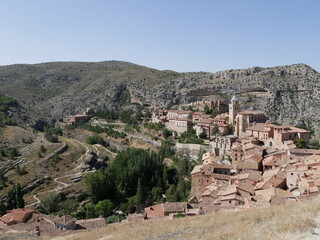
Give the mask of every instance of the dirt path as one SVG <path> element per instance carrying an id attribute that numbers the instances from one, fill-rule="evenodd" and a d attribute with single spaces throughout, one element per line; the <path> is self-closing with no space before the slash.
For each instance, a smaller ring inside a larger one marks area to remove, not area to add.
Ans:
<path id="1" fill-rule="evenodd" d="M 66 175 L 53 179 L 53 181 L 57 183 L 57 187 L 51 190 L 44 191 L 33 195 L 33 198 L 37 201 L 33 203 L 26 206 L 25 205 L 26 208 L 34 206 L 40 203 L 41 201 L 39 198 L 39 196 L 46 193 L 57 192 L 61 191 L 63 189 L 68 187 L 72 185 L 72 184 L 61 181 L 62 179 L 67 178 L 82 176 L 83 174 L 92 173 L 96 171 L 97 170 L 93 170 L 85 172 L 81 172 L 81 169 L 84 164 L 85 161 L 90 154 L 90 149 L 84 144 L 76 140 L 72 140 L 78 143 L 86 149 L 86 151 L 76 162 L 76 163 L 80 163 L 72 170 L 76 172 L 75 173 Z"/>

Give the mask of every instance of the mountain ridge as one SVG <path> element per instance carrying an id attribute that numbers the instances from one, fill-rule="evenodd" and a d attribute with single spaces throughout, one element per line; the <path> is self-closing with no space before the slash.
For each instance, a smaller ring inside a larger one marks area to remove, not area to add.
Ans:
<path id="1" fill-rule="evenodd" d="M 264 68 L 260 67 L 253 67 L 245 69 L 234 69 L 219 71 L 214 73 L 206 72 L 177 72 L 169 70 L 159 70 L 123 61 L 103 61 L 101 62 L 53 62 L 34 64 L 19 64 L 0 66 L 0 92 L 16 99 L 22 107 L 28 111 L 30 119 L 42 118 L 46 119 L 61 118 L 65 115 L 79 113 L 86 107 L 119 109 L 128 107 L 147 106 L 154 108 L 175 108 L 179 105 L 204 98 L 221 99 L 226 106 L 233 93 L 238 94 L 243 109 L 260 109 L 265 111 L 272 120 L 286 124 L 303 125 L 315 128 L 316 132 L 320 132 L 320 117 L 315 113 L 320 110 L 319 86 L 320 74 L 308 65 L 304 64 L 296 64 Z"/>

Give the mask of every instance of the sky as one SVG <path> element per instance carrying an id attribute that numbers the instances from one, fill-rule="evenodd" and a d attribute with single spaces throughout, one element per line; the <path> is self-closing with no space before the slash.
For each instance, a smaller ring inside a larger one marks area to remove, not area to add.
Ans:
<path id="1" fill-rule="evenodd" d="M 180 72 L 204 71 L 213 72 L 221 70 L 245 68 L 256 66 L 266 67 L 304 63 L 320 72 L 320 1 L 315 0 L 181 0 L 38 0 L 0 0 L 0 66 L 19 63 L 36 63 L 58 61 L 100 61 L 117 60 L 126 61 L 162 70 L 168 69 Z"/>

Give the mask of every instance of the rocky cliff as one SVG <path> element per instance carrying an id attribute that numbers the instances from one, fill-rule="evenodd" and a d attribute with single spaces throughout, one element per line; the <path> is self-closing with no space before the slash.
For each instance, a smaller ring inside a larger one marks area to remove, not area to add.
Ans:
<path id="1" fill-rule="evenodd" d="M 85 107 L 100 108 L 119 108 L 139 105 L 154 108 L 175 108 L 181 103 L 186 103 L 206 97 L 223 100 L 226 105 L 233 93 L 237 94 L 243 109 L 260 109 L 265 111 L 272 120 L 286 124 L 303 124 L 315 129 L 318 136 L 320 132 L 320 94 L 319 73 L 308 66 L 303 64 L 266 68 L 256 67 L 240 70 L 229 70 L 212 73 L 203 72 L 187 73 L 179 73 L 172 71 L 160 71 L 125 62 L 110 61 L 95 63 L 71 62 L 60 62 L 29 65 L 13 65 L 0 67 L 0 92 L 15 98 L 28 112 L 28 119 L 43 118 L 60 118 L 65 115 L 82 112 Z"/>

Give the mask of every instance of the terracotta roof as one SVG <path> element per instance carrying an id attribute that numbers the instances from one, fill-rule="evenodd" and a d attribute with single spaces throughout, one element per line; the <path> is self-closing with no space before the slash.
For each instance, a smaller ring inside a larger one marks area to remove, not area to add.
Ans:
<path id="1" fill-rule="evenodd" d="M 167 202 L 169 203 L 165 203 L 161 204 L 163 205 L 164 212 L 172 212 L 183 211 L 187 209 L 188 207 L 188 203 L 186 202 Z"/>
<path id="2" fill-rule="evenodd" d="M 0 222 L 1 221 L 5 223 L 13 222 L 20 223 L 24 222 L 32 213 L 35 213 L 35 210 L 29 209 L 14 209 L 12 210 L 8 210 L 6 214 L 0 218 Z"/>
<path id="3" fill-rule="evenodd" d="M 223 196 L 218 199 L 221 201 L 236 200 L 244 202 L 244 198 L 243 197 L 236 194 L 232 194 L 232 195 Z"/>
<path id="4" fill-rule="evenodd" d="M 265 178 L 271 177 L 276 175 L 281 171 L 280 168 L 276 168 L 274 169 L 267 170 L 263 173 L 262 177 Z"/>
<path id="5" fill-rule="evenodd" d="M 275 126 L 274 128 L 279 130 L 284 133 L 297 133 L 295 132 L 303 133 L 307 133 L 309 132 L 310 134 L 310 131 L 303 129 L 290 126 Z"/>
<path id="6" fill-rule="evenodd" d="M 251 126 L 248 128 L 246 129 L 248 130 L 257 131 L 264 132 L 268 132 L 272 129 L 269 128 L 272 128 L 276 126 L 277 125 L 272 124 L 258 123 L 254 124 L 256 125 Z"/>
<path id="7" fill-rule="evenodd" d="M 76 221 L 77 219 L 68 215 L 62 215 L 64 216 L 54 218 L 53 221 L 55 223 L 66 226 L 67 225 L 71 223 L 72 222 Z"/>
<path id="8" fill-rule="evenodd" d="M 215 168 L 227 169 L 231 169 L 231 166 L 224 164 L 214 163 L 211 165 Z"/>

